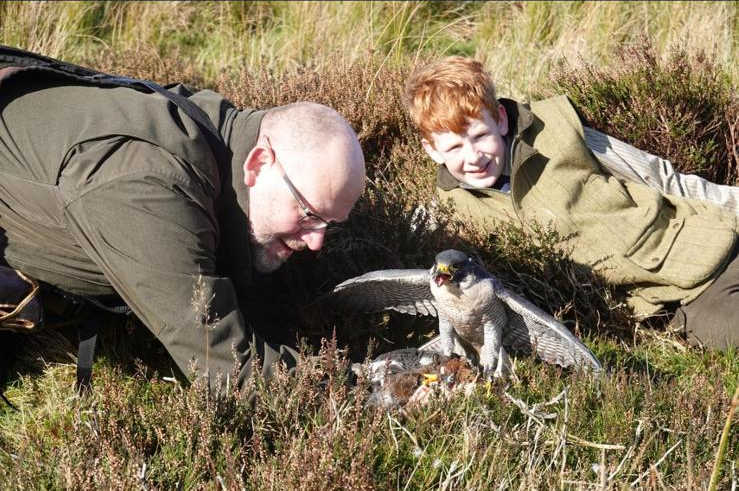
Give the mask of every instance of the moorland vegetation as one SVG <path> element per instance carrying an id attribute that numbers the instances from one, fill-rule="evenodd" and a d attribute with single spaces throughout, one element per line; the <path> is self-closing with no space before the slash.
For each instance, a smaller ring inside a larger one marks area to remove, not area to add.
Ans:
<path id="1" fill-rule="evenodd" d="M 342 112 L 358 132 L 368 164 L 368 188 L 348 222 L 333 231 L 320 255 L 300 255 L 253 293 L 254 305 L 276 307 L 257 321 L 283 327 L 283 342 L 302 342 L 306 354 L 316 353 L 293 378 L 282 372 L 271 382 L 252 379 L 253 405 L 228 386 L 212 393 L 200 379 L 187 387 L 170 377 L 173 368 L 158 342 L 137 322 L 110 320 L 95 367 L 95 391 L 81 398 L 74 392 L 73 328 L 51 329 L 16 340 L 20 355 L 4 394 L 20 409 L 0 408 L 0 488 L 309 489 L 621 489 L 630 485 L 646 489 L 728 489 L 737 484 L 738 425 L 728 426 L 724 456 L 717 457 L 732 398 L 739 382 L 739 352 L 705 351 L 688 347 L 678 333 L 667 331 L 665 318 L 638 320 L 625 305 L 623 292 L 573 263 L 557 246 L 561 238 L 551 231 L 510 225 L 488 235 L 455 221 L 443 205 L 436 226 L 412 218 L 414 209 L 434 196 L 434 164 L 424 154 L 400 101 L 403 83 L 413 64 L 448 54 L 472 55 L 483 61 L 498 82 L 499 95 L 528 100 L 566 92 L 590 125 L 671 160 L 681 172 L 695 173 L 722 184 L 739 185 L 739 119 L 736 3 L 344 2 L 7 2 L 0 4 L 0 42 L 116 73 L 218 90 L 240 107 L 267 107 L 300 100 L 323 102 Z M 369 270 L 397 267 L 428 267 L 436 252 L 449 246 L 476 251 L 495 275 L 559 319 L 584 340 L 609 370 L 601 381 L 522 357 L 515 362 L 520 382 L 493 386 L 404 413 L 366 410 L 363 380 L 356 388 L 346 384 L 346 365 L 369 354 L 420 343 L 434 333 L 434 320 L 387 315 L 343 317 L 318 301 L 335 283 Z"/>

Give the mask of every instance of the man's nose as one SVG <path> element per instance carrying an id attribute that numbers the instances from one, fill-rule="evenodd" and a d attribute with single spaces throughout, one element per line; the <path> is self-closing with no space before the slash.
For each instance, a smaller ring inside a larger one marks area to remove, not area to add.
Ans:
<path id="1" fill-rule="evenodd" d="M 325 238 L 326 229 L 309 230 L 305 230 L 300 233 L 300 238 L 306 245 L 309 249 L 313 251 L 317 251 L 321 249 Z"/>

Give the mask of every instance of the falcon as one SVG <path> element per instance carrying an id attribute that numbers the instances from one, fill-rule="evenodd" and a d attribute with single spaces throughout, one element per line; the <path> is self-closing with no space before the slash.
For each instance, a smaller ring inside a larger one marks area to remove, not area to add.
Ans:
<path id="1" fill-rule="evenodd" d="M 525 353 L 535 353 L 542 360 L 565 367 L 577 367 L 598 372 L 603 368 L 591 351 L 561 323 L 526 299 L 507 289 L 474 258 L 457 250 L 449 249 L 437 254 L 434 265 L 429 269 L 405 269 L 373 271 L 345 281 L 335 287 L 331 296 L 340 304 L 352 309 L 367 312 L 393 310 L 412 315 L 429 315 L 438 317 L 440 336 L 423 346 L 420 350 L 437 351 L 446 356 L 461 352 L 472 364 L 479 364 L 486 378 L 502 376 L 506 371 L 507 350 Z"/>

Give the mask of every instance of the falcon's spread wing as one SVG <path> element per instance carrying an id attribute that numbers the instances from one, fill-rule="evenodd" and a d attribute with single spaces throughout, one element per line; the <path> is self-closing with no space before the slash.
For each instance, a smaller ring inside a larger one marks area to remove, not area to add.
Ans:
<path id="1" fill-rule="evenodd" d="M 526 299 L 501 286 L 497 290 L 498 298 L 506 304 L 508 312 L 508 325 L 504 329 L 503 345 L 512 351 L 534 352 L 544 361 L 565 367 L 576 366 L 586 367 L 599 372 L 602 368 L 599 362 L 586 346 L 561 323 Z M 392 309 L 407 314 L 437 316 L 437 304 L 431 292 L 429 271 L 422 269 L 374 271 L 345 281 L 334 288 L 331 298 L 339 304 L 358 311 L 373 312 Z M 440 338 L 438 337 L 421 346 L 420 350 L 440 352 Z M 464 354 L 463 347 L 455 343 L 455 353 Z"/>
<path id="2" fill-rule="evenodd" d="M 422 269 L 399 269 L 374 271 L 345 281 L 335 287 L 332 296 L 338 303 L 347 307 L 364 312 L 374 312 L 391 309 L 404 313 L 414 315 L 426 315 L 437 316 L 437 309 L 429 285 L 430 280 L 429 271 Z"/>
<path id="3" fill-rule="evenodd" d="M 501 288 L 497 295 L 509 308 L 509 319 L 508 328 L 504 330 L 503 345 L 515 351 L 531 352 L 535 348 L 536 354 L 544 361 L 565 367 L 574 366 L 586 367 L 599 372 L 602 368 L 598 360 L 586 346 L 561 323 L 529 301 L 505 288 Z"/>

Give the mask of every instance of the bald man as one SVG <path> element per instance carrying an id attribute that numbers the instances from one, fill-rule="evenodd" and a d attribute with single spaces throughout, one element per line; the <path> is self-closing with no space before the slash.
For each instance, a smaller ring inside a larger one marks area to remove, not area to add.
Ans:
<path id="1" fill-rule="evenodd" d="M 77 295 L 118 295 L 164 345 L 181 370 L 188 375 L 193 361 L 200 372 L 231 374 L 236 360 L 240 385 L 250 371 L 255 352 L 263 362 L 263 373 L 268 375 L 277 361 L 295 363 L 295 353 L 289 347 L 272 345 L 249 327 L 249 313 L 241 309 L 244 292 L 254 285 L 253 271 L 273 272 L 298 249 L 320 250 L 328 224 L 344 221 L 363 190 L 365 176 L 364 159 L 355 133 L 344 118 L 327 106 L 303 102 L 266 110 L 240 110 L 213 91 L 193 92 L 180 84 L 164 90 L 117 78 L 101 84 L 79 66 L 43 64 L 43 57 L 0 50 L 0 230 L 7 238 L 1 257 L 11 266 L 36 279 Z M 203 330 L 203 312 L 192 307 L 196 286 L 202 299 L 211 299 L 207 316 L 215 327 Z"/>
<path id="2" fill-rule="evenodd" d="M 305 248 L 316 251 L 322 247 L 327 223 L 346 221 L 349 212 L 363 190 L 364 174 L 363 157 L 353 130 L 335 111 L 322 105 L 309 103 L 297 103 L 269 110 L 263 118 L 257 143 L 247 156 L 244 165 L 244 182 L 249 188 L 249 213 L 255 256 L 255 268 L 262 273 L 273 272 L 295 251 Z M 300 220 L 302 226 L 296 234 L 294 210 L 296 203 L 302 214 Z"/>

